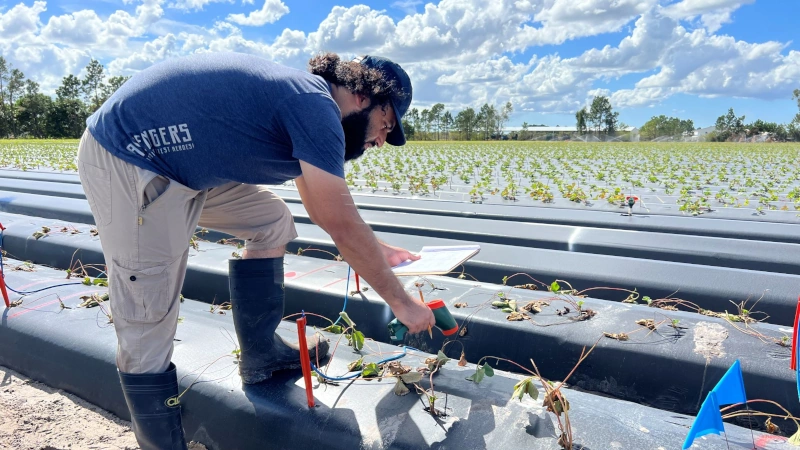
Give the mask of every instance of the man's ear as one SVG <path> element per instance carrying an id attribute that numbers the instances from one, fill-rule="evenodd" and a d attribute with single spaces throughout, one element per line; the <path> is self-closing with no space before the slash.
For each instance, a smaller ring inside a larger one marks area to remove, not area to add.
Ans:
<path id="1" fill-rule="evenodd" d="M 356 100 L 356 104 L 357 106 L 360 110 L 369 107 L 370 103 L 370 99 L 366 96 L 362 94 L 357 93 L 355 94 Z"/>

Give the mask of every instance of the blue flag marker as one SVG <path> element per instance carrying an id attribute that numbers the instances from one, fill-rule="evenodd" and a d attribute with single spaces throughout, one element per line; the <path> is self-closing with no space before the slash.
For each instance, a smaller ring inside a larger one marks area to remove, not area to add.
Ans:
<path id="1" fill-rule="evenodd" d="M 722 418 L 716 398 L 716 394 L 713 391 L 708 394 L 697 415 L 687 436 L 682 448 L 684 450 L 688 449 L 696 438 L 713 433 L 718 434 L 725 431 Z"/>
<path id="2" fill-rule="evenodd" d="M 711 392 L 715 393 L 718 404 L 720 406 L 746 402 L 746 397 L 742 373 L 739 360 L 736 360 L 732 366 L 728 370 L 722 378 L 712 390 Z"/>

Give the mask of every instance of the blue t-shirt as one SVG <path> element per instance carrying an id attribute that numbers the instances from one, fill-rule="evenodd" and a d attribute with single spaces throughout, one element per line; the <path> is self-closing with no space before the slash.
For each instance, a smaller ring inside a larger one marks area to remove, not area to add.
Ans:
<path id="1" fill-rule="evenodd" d="M 255 56 L 235 53 L 203 53 L 158 63 L 138 73 L 122 85 L 87 121 L 88 130 L 100 144 L 117 157 L 198 190 L 214 187 L 233 181 L 250 184 L 279 184 L 301 175 L 300 159 L 338 177 L 344 177 L 344 136 L 339 108 L 332 97 L 329 84 L 319 76 L 280 65 Z"/>

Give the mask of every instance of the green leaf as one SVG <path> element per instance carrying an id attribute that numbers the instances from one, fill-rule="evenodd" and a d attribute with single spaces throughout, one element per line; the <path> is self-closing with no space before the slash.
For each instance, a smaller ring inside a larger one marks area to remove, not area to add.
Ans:
<path id="1" fill-rule="evenodd" d="M 362 378 L 373 378 L 379 376 L 380 371 L 376 363 L 372 362 L 363 367 L 362 375 L 361 373 Z"/>
<path id="2" fill-rule="evenodd" d="M 539 391 L 538 390 L 533 382 L 533 378 L 532 380 L 531 378 L 527 385 L 526 390 L 528 394 L 533 400 L 537 400 L 539 395 Z"/>
<path id="3" fill-rule="evenodd" d="M 450 358 L 449 358 L 440 350 L 437 355 L 437 364 L 439 367 L 443 366 L 447 362 L 451 360 Z"/>
<path id="4" fill-rule="evenodd" d="M 348 314 L 344 311 L 341 311 L 339 314 L 342 319 L 346 322 L 349 327 L 355 327 L 355 323 L 350 319 Z"/>
<path id="5" fill-rule="evenodd" d="M 491 366 L 488 365 L 488 363 L 486 364 L 484 364 L 483 368 L 486 375 L 486 376 L 491 377 L 494 375 L 494 372 Z"/>
<path id="6" fill-rule="evenodd" d="M 513 312 L 517 310 L 517 304 L 516 300 L 510 300 L 508 303 L 510 309 L 512 309 L 512 313 Z"/>
<path id="7" fill-rule="evenodd" d="M 352 342 L 355 350 L 360 351 L 363 347 L 365 338 L 362 332 L 358 331 L 355 331 L 352 333 L 353 337 Z"/>
<path id="8" fill-rule="evenodd" d="M 339 325 L 331 325 L 327 327 L 322 330 L 324 331 L 336 334 L 342 334 L 343 330 L 343 327 Z"/>
<path id="9" fill-rule="evenodd" d="M 348 371 L 350 372 L 362 370 L 363 366 L 363 358 L 359 358 L 359 359 L 348 364 Z"/>
<path id="10" fill-rule="evenodd" d="M 514 392 L 512 395 L 512 399 L 516 398 L 521 401 L 524 396 L 526 392 L 525 383 L 521 382 L 517 384 L 516 383 Z"/>
<path id="11" fill-rule="evenodd" d="M 513 313 L 514 311 L 515 310 L 508 307 L 505 308 L 502 308 L 501 311 L 505 313 Z"/>
<path id="12" fill-rule="evenodd" d="M 560 285 L 556 282 L 558 281 L 554 281 L 550 286 L 550 290 L 555 293 L 559 292 L 560 288 Z"/>
<path id="13" fill-rule="evenodd" d="M 492 306 L 499 308 L 504 308 L 508 307 L 508 302 L 504 301 L 494 301 L 493 303 L 492 301 Z"/>
<path id="14" fill-rule="evenodd" d="M 485 371 L 483 367 L 484 366 L 476 366 L 476 370 L 474 374 L 473 374 L 469 377 L 466 378 L 467 380 L 472 381 L 476 383 L 480 383 L 484 377 L 485 375 Z"/>
<path id="15" fill-rule="evenodd" d="M 645 296 L 641 299 L 649 305 L 652 303 L 652 299 L 648 296 Z"/>
<path id="16" fill-rule="evenodd" d="M 107 287 L 108 286 L 107 279 L 99 278 L 95 278 L 92 282 L 93 285 L 98 285 Z"/>

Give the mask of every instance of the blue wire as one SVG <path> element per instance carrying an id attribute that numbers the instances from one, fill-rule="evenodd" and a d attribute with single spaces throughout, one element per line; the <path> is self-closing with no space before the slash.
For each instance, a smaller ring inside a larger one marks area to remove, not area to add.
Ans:
<path id="1" fill-rule="evenodd" d="M 319 375 L 323 378 L 330 381 L 345 381 L 356 378 L 361 375 L 363 371 L 359 371 L 351 375 L 340 377 L 330 377 L 318 370 L 318 369 L 312 362 L 311 368 Z M 405 356 L 408 349 L 415 351 L 420 351 L 417 349 L 412 347 L 404 346 L 403 349 L 403 353 L 390 357 L 384 359 L 375 363 L 377 364 L 381 364 L 395 360 L 397 360 Z"/>
<path id="2" fill-rule="evenodd" d="M 351 269 L 351 268 L 348 264 L 348 271 L 347 276 L 346 289 L 344 297 L 344 302 L 342 310 L 342 312 L 345 312 L 347 304 L 349 292 L 349 284 Z M 336 320 L 331 326 L 333 326 L 337 324 L 341 319 L 341 313 L 340 315 Z"/>
<path id="3" fill-rule="evenodd" d="M 31 291 L 18 291 L 14 289 L 6 284 L 7 289 L 11 291 L 20 295 L 28 295 L 36 293 L 53 288 L 73 285 L 84 284 L 81 282 L 73 282 L 71 283 L 66 283 L 50 286 L 43 288 Z M 2 255 L 0 255 L 0 274 L 1 272 L 4 280 L 5 278 L 4 267 Z M 3 230 L 0 230 L 0 252 L 3 247 Z"/>

